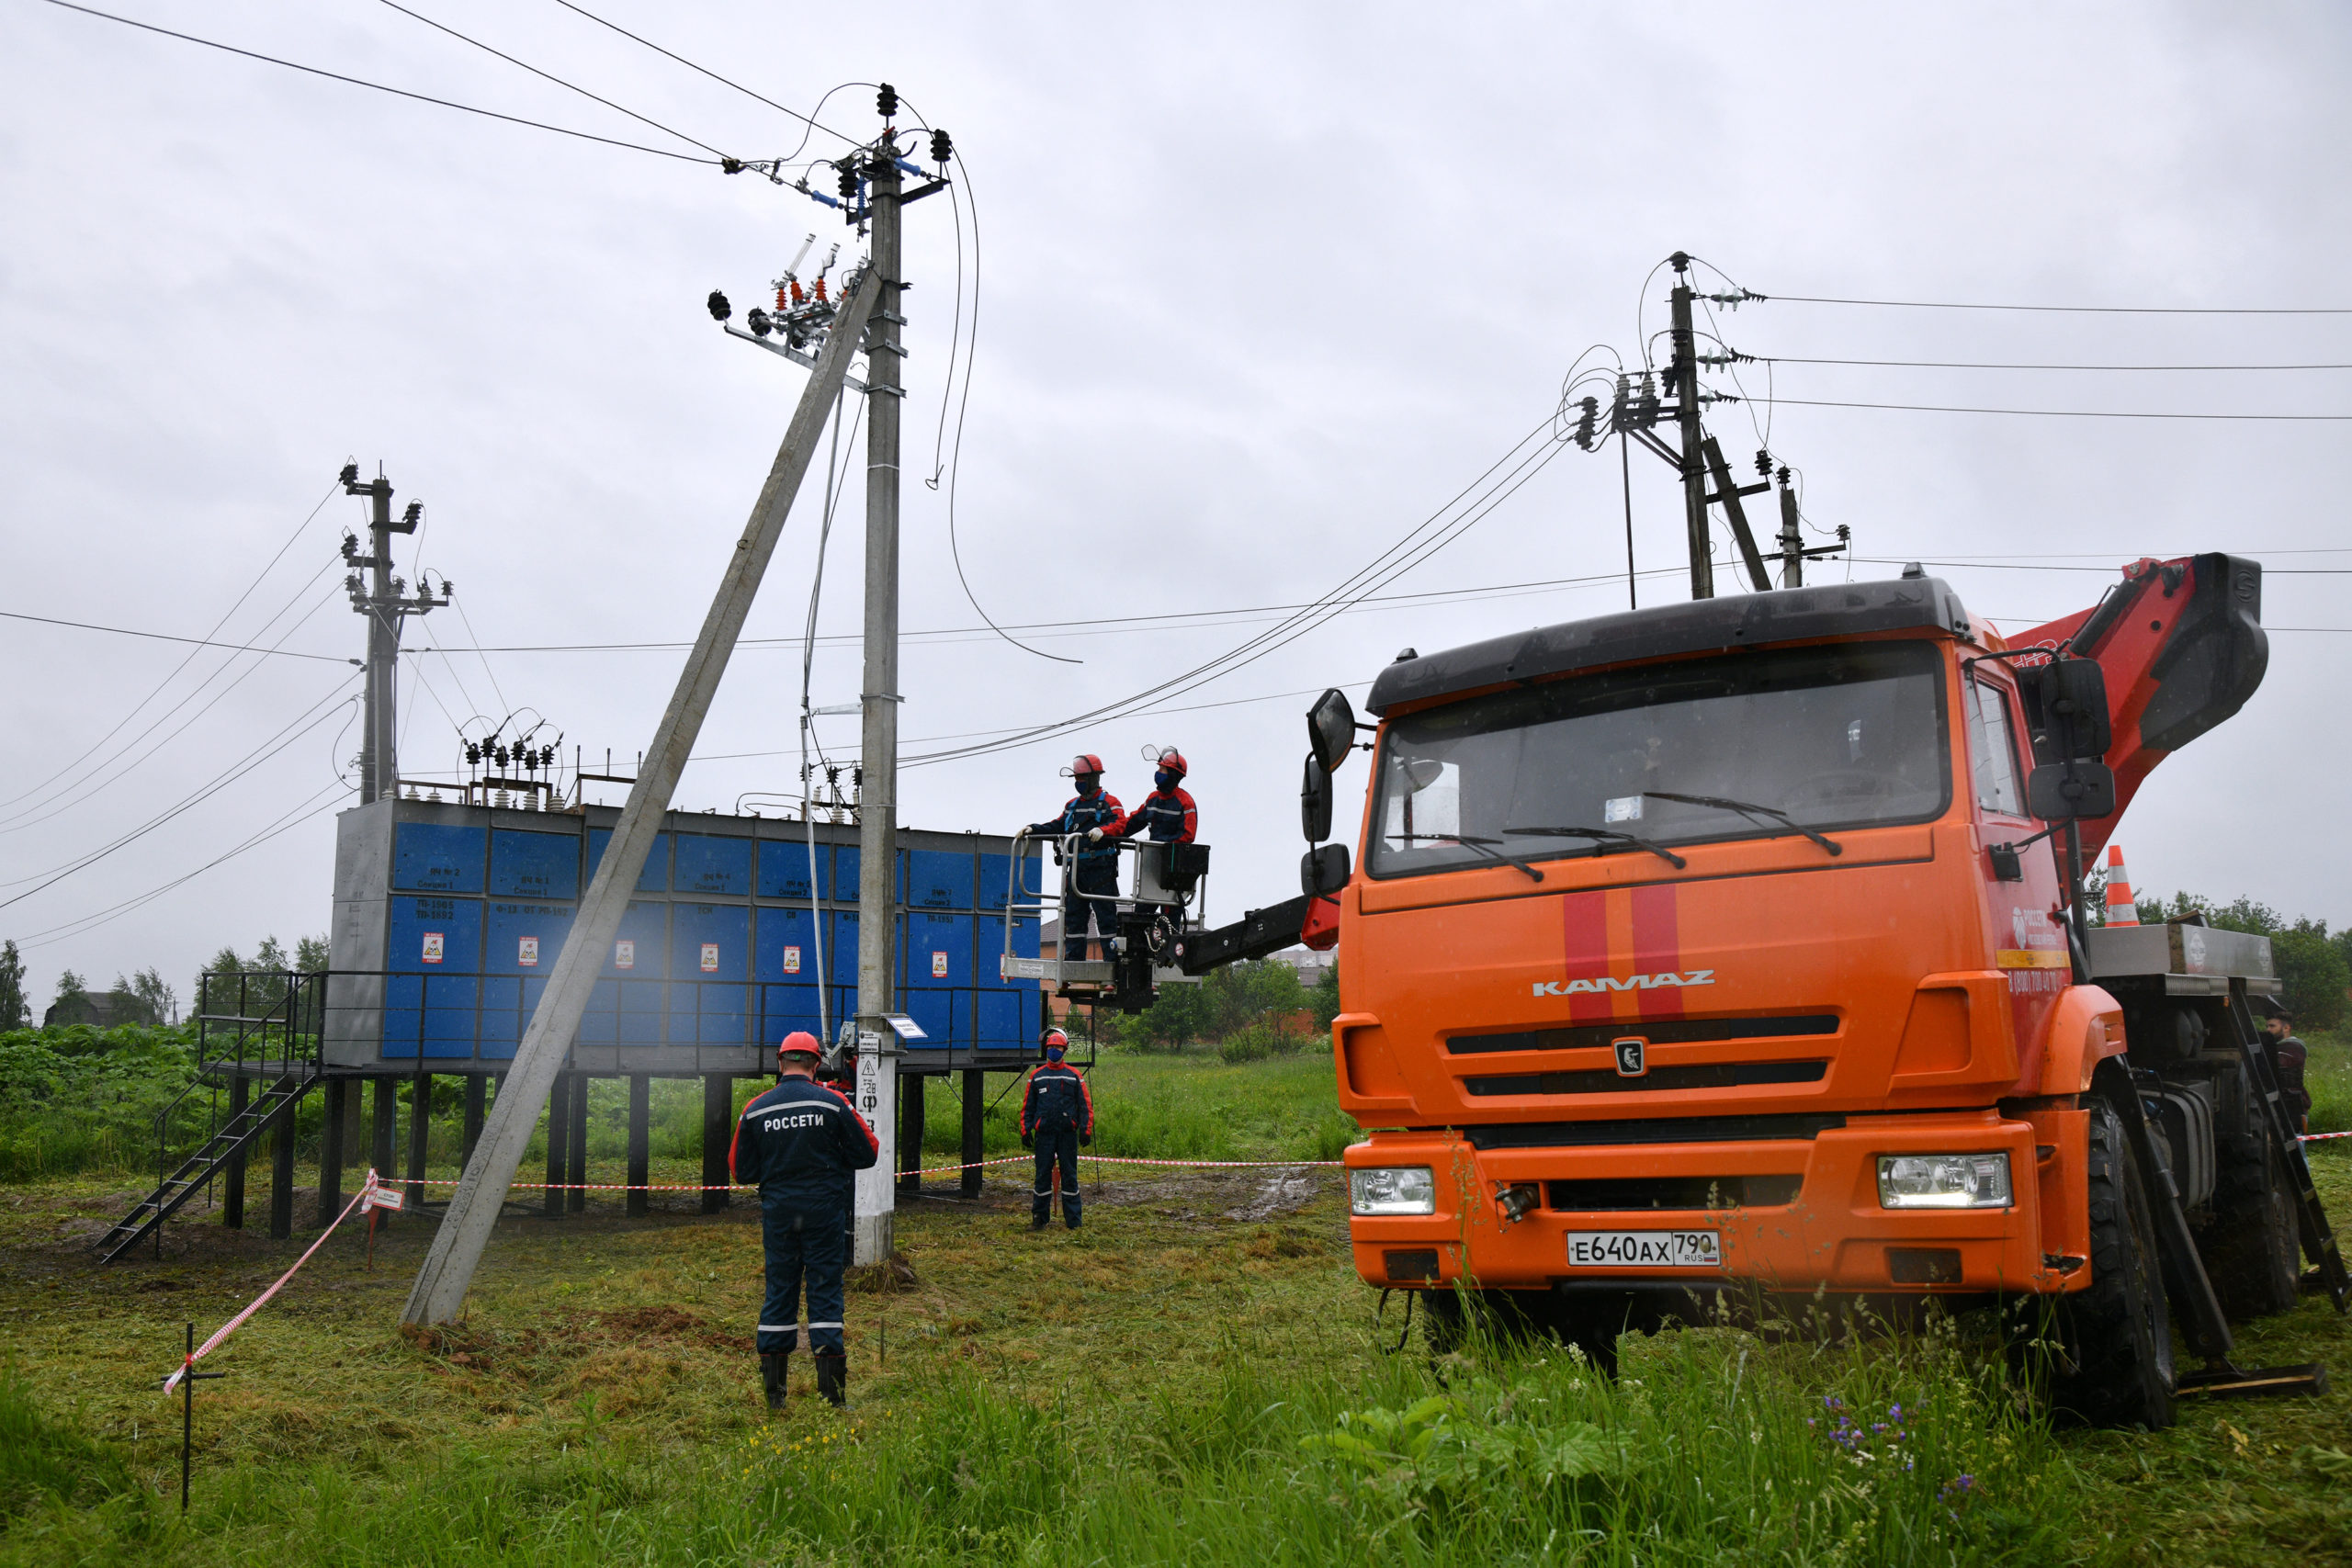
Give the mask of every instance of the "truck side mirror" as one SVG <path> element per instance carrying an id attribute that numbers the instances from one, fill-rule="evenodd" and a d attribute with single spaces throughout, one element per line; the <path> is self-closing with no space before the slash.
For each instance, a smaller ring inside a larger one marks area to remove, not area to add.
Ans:
<path id="1" fill-rule="evenodd" d="M 2027 780 L 2028 807 L 2032 815 L 2049 823 L 2076 818 L 2103 818 L 2113 815 L 2117 808 L 2114 773 L 2102 761 L 2071 760 L 2042 764 L 2031 770 Z"/>
<path id="2" fill-rule="evenodd" d="M 2103 760 L 2112 742 L 2111 717 L 2102 667 L 2095 660 L 2061 657 L 2038 668 L 2018 671 L 2020 691 L 2036 761 L 2043 764 L 2080 760 Z"/>
<path id="3" fill-rule="evenodd" d="M 1332 842 L 1309 851 L 1301 860 L 1301 889 L 1309 898 L 1336 895 L 1346 886 L 1351 872 L 1350 852 L 1345 844 Z"/>
<path id="4" fill-rule="evenodd" d="M 1357 726 L 1351 703 L 1340 690 L 1334 688 L 1327 690 L 1306 714 L 1311 755 L 1320 761 L 1327 774 L 1336 773 L 1352 749 Z"/>
<path id="5" fill-rule="evenodd" d="M 1329 771 L 1319 756 L 1310 755 L 1306 761 L 1301 794 L 1302 826 L 1306 840 L 1311 843 L 1320 843 L 1330 836 L 1333 807 Z"/>

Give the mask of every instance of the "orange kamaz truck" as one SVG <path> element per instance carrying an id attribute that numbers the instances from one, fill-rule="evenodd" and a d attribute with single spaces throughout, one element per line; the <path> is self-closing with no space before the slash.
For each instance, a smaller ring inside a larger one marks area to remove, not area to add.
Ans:
<path id="1" fill-rule="evenodd" d="M 1363 749 L 1373 769 L 1357 840 L 1309 850 L 1298 908 L 1251 917 L 1337 945 L 1342 1010 L 1332 1029 L 1340 1102 L 1367 1131 L 1347 1155 L 1354 1261 L 1368 1284 L 1418 1292 L 1442 1335 L 1474 1300 L 1612 1362 L 1619 1331 L 1694 1315 L 1721 1294 L 2036 1303 L 2057 1406 L 2097 1423 L 2164 1425 L 2178 1392 L 2318 1385 L 2318 1368 L 2247 1373 L 2230 1364 L 2230 1321 L 2290 1305 L 2307 1252 L 2342 1310 L 2347 1284 L 2253 1015 L 2278 987 L 2266 942 L 2193 925 L 2099 928 L 2086 918 L 2082 871 L 2153 766 L 2237 712 L 2265 671 L 2258 564 L 2215 554 L 2132 564 L 2093 610 L 2007 638 L 1931 575 L 1768 592 L 1599 616 L 1423 655 L 1408 649 L 1377 677 L 1363 726 L 1334 691 L 1309 715 L 1308 839 L 1329 838 L 1334 771 Z M 2174 1324 L 2206 1368 L 2175 1369 Z"/>

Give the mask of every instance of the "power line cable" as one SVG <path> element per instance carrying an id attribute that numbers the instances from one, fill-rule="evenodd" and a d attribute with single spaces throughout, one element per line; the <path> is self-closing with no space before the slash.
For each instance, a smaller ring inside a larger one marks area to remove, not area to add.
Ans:
<path id="1" fill-rule="evenodd" d="M 2193 421 L 2312 423 L 2352 423 L 2352 413 L 2265 413 L 2211 411 L 2092 411 L 1940 405 L 1781 398 L 1780 403 L 1794 406 L 2033 417 Z"/>
<path id="2" fill-rule="evenodd" d="M 2179 365 L 2108 365 L 2030 363 L 1923 361 L 1910 360 L 1815 357 L 1757 355 L 1742 356 L 1758 362 L 1797 365 L 2070 372 L 2256 372 L 2262 373 L 2352 370 L 2352 362 Z"/>
<path id="3" fill-rule="evenodd" d="M 85 15 L 284 68 L 477 116 L 540 130 L 584 141 L 699 164 L 721 166 L 720 158 L 703 158 L 493 111 L 272 56 L 89 7 L 68 0 L 45 0 L 50 4 Z"/>
<path id="4" fill-rule="evenodd" d="M 738 92 L 753 98 L 803 123 L 812 130 L 822 130 L 854 146 L 860 145 L 858 140 L 750 89 L 614 23 L 569 0 L 557 0 L 558 5 Z M 842 88 L 836 86 L 820 98 L 817 107 L 820 111 L 825 100 Z M 786 157 L 795 157 L 807 145 L 805 134 L 800 147 Z"/>
<path id="5" fill-rule="evenodd" d="M 2324 316 L 2352 315 L 2352 307 L 2283 308 L 2279 307 L 2128 307 L 1902 300 L 1762 294 L 1741 290 L 1756 302 L 1793 302 L 1848 306 L 2051 313 L 2257 316 Z"/>
<path id="6" fill-rule="evenodd" d="M 397 0 L 379 0 L 382 4 L 415 20 L 492 55 L 545 80 L 556 84 L 638 121 L 713 154 L 724 164 L 730 158 L 718 149 L 521 60 L 399 4 Z"/>
<path id="7" fill-rule="evenodd" d="M 202 637 L 191 637 L 15 612 L 0 611 L 0 617 L 70 628 L 93 631 L 152 640 L 159 640 L 205 649 L 225 649 L 233 652 L 254 652 L 267 655 L 328 662 L 349 663 L 348 658 L 247 644 L 222 642 Z M 145 705 L 143 701 L 132 709 L 132 716 Z M 110 731 L 96 744 L 100 745 L 114 732 Z M 172 673 L 185 667 L 185 662 Z"/>

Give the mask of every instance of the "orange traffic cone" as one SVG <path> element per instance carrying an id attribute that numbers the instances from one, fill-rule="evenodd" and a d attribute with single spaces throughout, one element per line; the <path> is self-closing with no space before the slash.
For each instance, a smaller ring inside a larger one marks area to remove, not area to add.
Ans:
<path id="1" fill-rule="evenodd" d="M 2139 924 L 2135 902 L 2120 847 L 2110 843 L 2108 849 L 2108 860 L 2105 885 L 2105 908 L 2104 923 L 2109 927 L 2134 926 Z"/>

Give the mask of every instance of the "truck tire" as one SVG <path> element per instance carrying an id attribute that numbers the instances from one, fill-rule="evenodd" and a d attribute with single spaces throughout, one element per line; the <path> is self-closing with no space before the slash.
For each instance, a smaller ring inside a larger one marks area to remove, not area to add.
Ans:
<path id="1" fill-rule="evenodd" d="M 2295 1202 L 2283 1161 L 2268 1135 L 2258 1133 L 2222 1138 L 2213 1205 L 2216 1221 L 2201 1240 L 2199 1251 L 2226 1314 L 2240 1322 L 2290 1310 L 2297 1303 L 2301 1257 Z"/>
<path id="2" fill-rule="evenodd" d="M 2098 1427 L 2162 1429 L 2173 1421 L 2174 1353 L 2151 1202 L 2118 1112 L 2104 1099 L 2090 1100 L 2087 1152 L 2090 1284 L 2083 1290 L 2058 1299 L 2052 1317 L 2061 1354 L 2051 1359 L 2048 1400 L 2055 1415 Z"/>

